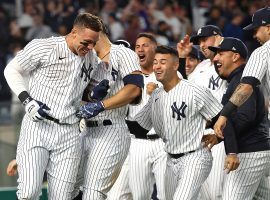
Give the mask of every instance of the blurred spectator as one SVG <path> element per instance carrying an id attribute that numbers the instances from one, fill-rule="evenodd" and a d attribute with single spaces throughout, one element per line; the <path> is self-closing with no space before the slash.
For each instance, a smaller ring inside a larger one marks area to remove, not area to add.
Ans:
<path id="1" fill-rule="evenodd" d="M 244 15 L 243 14 L 240 10 L 236 10 L 233 14 L 232 16 L 232 20 L 228 23 L 225 25 L 224 32 L 224 36 L 227 37 L 232 37 L 237 38 L 241 40 L 243 40 L 243 30 L 241 26 L 244 19 Z"/>
<path id="2" fill-rule="evenodd" d="M 54 0 L 48 0 L 45 6 L 44 22 L 47 25 L 51 27 L 52 31 L 56 32 L 58 31 L 59 23 L 60 20 L 59 19 L 60 15 L 59 17 L 60 9 L 58 3 Z"/>
<path id="3" fill-rule="evenodd" d="M 26 41 L 31 41 L 32 39 L 43 38 L 47 38 L 52 36 L 56 34 L 52 32 L 51 28 L 43 23 L 43 16 L 39 12 L 37 8 L 36 7 L 36 12 L 37 13 L 33 14 L 33 26 L 27 30 L 25 37 Z"/>
<path id="4" fill-rule="evenodd" d="M 182 27 L 183 28 L 181 23 L 175 15 L 173 8 L 173 4 L 170 2 L 166 2 L 163 9 L 161 10 L 152 10 L 151 13 L 154 18 L 158 21 L 164 21 L 169 25 L 171 30 L 172 30 L 173 35 L 173 39 L 174 41 L 178 41 L 180 37 L 182 31 Z"/>
<path id="5" fill-rule="evenodd" d="M 131 45 L 131 49 L 134 49 L 136 41 L 137 35 L 141 32 L 142 32 L 140 25 L 139 17 L 136 15 L 130 15 L 127 22 L 128 22 L 128 25 L 124 32 L 125 38 L 123 39 L 126 39 L 130 44 Z"/>
<path id="6" fill-rule="evenodd" d="M 170 30 L 169 24 L 168 26 L 165 21 L 159 21 L 157 25 L 156 35 L 156 39 L 159 44 L 165 45 L 169 45 L 170 41 L 173 41 L 173 35 L 171 31 Z"/>
<path id="7" fill-rule="evenodd" d="M 32 16 L 34 9 L 34 5 L 32 1 L 33 0 L 24 0 L 23 3 L 23 13 L 22 15 L 18 17 L 18 24 L 22 29 L 26 29 L 32 26 L 33 25 L 33 21 Z M 25 33 L 25 30 L 24 31 Z"/>
<path id="8" fill-rule="evenodd" d="M 206 25 L 213 25 L 218 26 L 223 32 L 224 28 L 225 24 L 226 24 L 226 20 L 223 16 L 222 14 L 222 10 L 221 8 L 216 6 L 212 6 L 209 11 L 210 12 L 206 13 L 207 18 L 208 18 L 206 22 Z"/>
<path id="9" fill-rule="evenodd" d="M 113 42 L 124 37 L 124 29 L 122 25 L 118 20 L 115 14 L 116 13 L 111 13 L 109 14 L 108 23 L 109 21 L 108 25 L 110 34 L 110 37 Z"/>
<path id="10" fill-rule="evenodd" d="M 108 21 L 109 15 L 110 13 L 114 13 L 117 18 L 121 17 L 120 16 L 118 12 L 118 10 L 117 5 L 115 0 L 104 0 L 104 4 L 101 10 L 100 15 L 104 23 L 108 25 L 109 21 L 109 19 Z"/>

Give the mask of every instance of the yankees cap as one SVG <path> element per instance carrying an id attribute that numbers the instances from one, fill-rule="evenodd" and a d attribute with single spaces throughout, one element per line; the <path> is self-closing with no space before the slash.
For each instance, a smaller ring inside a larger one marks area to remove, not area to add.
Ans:
<path id="1" fill-rule="evenodd" d="M 242 58 L 246 59 L 248 56 L 248 51 L 246 46 L 240 39 L 231 37 L 225 37 L 217 47 L 211 46 L 207 47 L 212 51 L 214 52 L 221 51 L 231 51 L 240 54 Z"/>
<path id="2" fill-rule="evenodd" d="M 196 59 L 201 60 L 200 55 L 198 48 L 196 48 L 193 44 L 191 52 L 188 54 L 191 55 L 196 58 Z"/>
<path id="3" fill-rule="evenodd" d="M 197 34 L 191 37 L 190 40 L 194 44 L 198 44 L 200 38 L 207 37 L 215 35 L 221 35 L 222 37 L 222 33 L 219 27 L 212 25 L 208 25 L 201 27 L 197 32 Z"/>
<path id="4" fill-rule="evenodd" d="M 255 29 L 261 26 L 263 26 L 269 24 L 270 24 L 270 7 L 267 7 L 260 9 L 255 12 L 252 17 L 252 24 L 250 24 L 242 29 L 246 30 L 250 30 Z"/>

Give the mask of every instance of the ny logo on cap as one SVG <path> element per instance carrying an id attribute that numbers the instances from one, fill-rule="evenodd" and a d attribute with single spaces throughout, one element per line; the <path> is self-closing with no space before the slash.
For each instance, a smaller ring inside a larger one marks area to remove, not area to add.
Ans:
<path id="1" fill-rule="evenodd" d="M 202 28 L 200 28 L 197 33 L 197 35 L 200 35 L 202 30 L 200 29 Z"/>
<path id="2" fill-rule="evenodd" d="M 262 24 L 266 24 L 266 21 L 262 20 Z"/>
<path id="3" fill-rule="evenodd" d="M 216 35 L 218 33 L 215 31 L 213 31 L 213 34 Z"/>
<path id="4" fill-rule="evenodd" d="M 234 47 L 231 49 L 234 51 L 236 51 L 236 48 Z"/>

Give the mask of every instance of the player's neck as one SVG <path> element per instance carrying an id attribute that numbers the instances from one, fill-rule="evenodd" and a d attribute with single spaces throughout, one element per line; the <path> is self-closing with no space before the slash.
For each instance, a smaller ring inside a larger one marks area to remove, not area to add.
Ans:
<path id="1" fill-rule="evenodd" d="M 143 74 L 149 74 L 153 73 L 153 67 L 152 66 L 146 67 L 142 67 L 141 65 L 141 70 Z"/>
<path id="2" fill-rule="evenodd" d="M 168 92 L 176 86 L 181 80 L 178 76 L 176 77 L 175 77 L 169 80 L 168 82 L 164 83 L 163 82 L 164 89 L 167 93 Z"/>

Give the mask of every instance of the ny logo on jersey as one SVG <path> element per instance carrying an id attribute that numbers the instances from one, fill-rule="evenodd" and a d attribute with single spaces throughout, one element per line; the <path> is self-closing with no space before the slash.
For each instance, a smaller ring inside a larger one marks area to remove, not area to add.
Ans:
<path id="1" fill-rule="evenodd" d="M 118 74 L 118 73 L 113 67 L 112 70 L 111 74 L 113 78 L 113 81 L 116 81 Z"/>
<path id="2" fill-rule="evenodd" d="M 209 84 L 208 88 L 212 90 L 214 90 L 218 88 L 219 87 L 219 83 L 220 77 L 214 78 L 213 74 L 209 80 Z"/>
<path id="3" fill-rule="evenodd" d="M 177 120 L 181 120 L 181 117 L 184 118 L 186 117 L 185 112 L 185 108 L 186 110 L 187 106 L 185 102 L 182 102 L 182 104 L 179 109 L 177 106 L 175 101 L 171 107 L 172 111 L 172 117 L 175 118 L 177 113 Z"/>
<path id="4" fill-rule="evenodd" d="M 80 77 L 83 78 L 85 74 L 85 76 L 84 81 L 87 82 L 90 80 L 90 76 L 91 72 L 93 69 L 92 65 L 90 64 L 88 68 L 88 70 L 85 65 L 84 63 L 81 70 L 81 74 Z"/>

